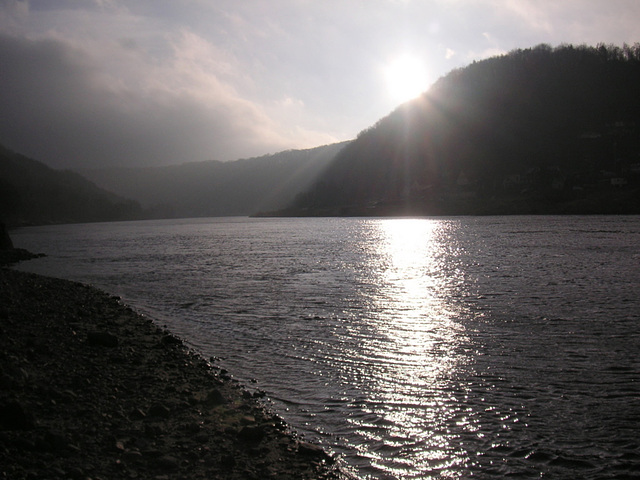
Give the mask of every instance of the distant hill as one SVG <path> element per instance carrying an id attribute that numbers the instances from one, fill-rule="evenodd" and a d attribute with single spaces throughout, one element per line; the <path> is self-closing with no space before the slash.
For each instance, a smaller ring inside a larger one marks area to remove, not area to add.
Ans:
<path id="1" fill-rule="evenodd" d="M 264 210 L 280 209 L 291 203 L 295 196 L 309 187 L 315 179 L 348 142 L 344 142 L 305 150 L 291 150 L 271 155 L 229 162 L 209 161 L 161 167 L 119 168 L 109 168 L 81 171 L 84 175 L 103 188 L 128 198 L 139 201 L 151 216 L 166 218 L 213 216 L 248 215 Z"/>
<path id="2" fill-rule="evenodd" d="M 125 199 L 99 188 L 94 184 L 75 172 L 55 170 L 38 161 L 31 159 L 0 146 L 0 220 L 10 226 L 56 223 L 67 223 L 124 220 L 138 218 L 141 214 L 141 208 L 138 203 Z"/>
<path id="3" fill-rule="evenodd" d="M 543 45 L 474 63 L 442 78 L 419 98 L 401 106 L 361 134 L 338 154 L 335 159 L 307 191 L 299 195 L 289 208 L 278 213 L 293 215 L 343 215 L 565 213 L 640 213 L 640 44 L 621 47 L 600 45 L 595 47 L 565 45 L 555 48 Z"/>

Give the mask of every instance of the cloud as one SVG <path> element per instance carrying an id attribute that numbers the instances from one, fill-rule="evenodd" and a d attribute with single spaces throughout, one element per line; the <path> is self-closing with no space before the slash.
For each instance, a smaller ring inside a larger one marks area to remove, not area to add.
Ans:
<path id="1" fill-rule="evenodd" d="M 29 2 L 22 0 L 0 0 L 0 17 L 3 21 L 11 19 L 15 20 L 17 19 L 21 19 L 27 16 L 29 11 Z"/>
<path id="2" fill-rule="evenodd" d="M 2 118 L 0 122 L 0 141 L 21 152 L 42 159 L 55 166 L 114 164 L 159 164 L 209 159 L 213 156 L 225 160 L 290 148 L 293 140 L 280 133 L 281 128 L 256 104 L 241 97 L 232 83 L 242 83 L 242 74 L 227 55 L 192 33 L 184 32 L 171 40 L 174 50 L 170 61 L 153 65 L 134 48 L 116 43 L 104 54 L 104 62 L 116 68 L 106 68 L 98 62 L 103 56 L 57 40 L 30 40 L 0 34 L 0 60 L 4 73 L 0 77 Z"/>
<path id="3" fill-rule="evenodd" d="M 273 107 L 278 103 L 261 96 L 260 87 L 251 73 L 228 45 L 216 44 L 182 24 L 160 25 L 167 19 L 136 14 L 115 1 L 86 4 L 84 9 L 66 9 L 43 12 L 29 7 L 26 2 L 11 2 L 10 8 L 0 4 L 0 62 L 3 72 L 0 76 L 1 98 L 0 143 L 57 167 L 83 167 L 106 164 L 162 164 L 211 159 L 229 160 L 293 148 L 312 147 L 337 138 L 301 122 L 295 126 L 283 124 L 294 105 L 298 118 L 303 101 L 297 99 L 290 105 L 280 102 L 281 112 Z M 27 28 L 20 34 L 6 34 L 9 14 L 20 7 L 27 12 L 16 22 L 11 14 L 11 22 L 18 23 L 30 16 L 30 25 L 38 24 L 45 15 L 50 29 L 30 35 Z"/>
<path id="4" fill-rule="evenodd" d="M 377 0 L 366 2 L 315 2 L 295 0 L 218 0 L 211 2 L 200 0 L 90 0 L 84 1 L 0 0 L 0 107 L 0 143 L 56 166 L 169 163 L 215 158 L 225 160 L 296 148 L 305 148 L 353 137 L 398 106 L 386 94 L 383 66 L 409 52 L 422 60 L 432 80 L 478 59 L 542 43 L 632 43 L 640 39 L 640 4 L 637 0 L 542 2 L 531 0 L 434 0 L 430 2 Z"/>
<path id="5" fill-rule="evenodd" d="M 513 38 L 524 38 L 529 37 L 540 39 L 535 42 L 555 44 L 566 42 L 594 44 L 600 42 L 610 43 L 637 42 L 640 34 L 640 3 L 636 0 L 618 0 L 610 2 L 604 2 L 600 0 L 579 0 L 556 2 L 541 2 L 537 0 L 490 0 L 489 4 L 495 13 L 496 25 L 502 25 L 501 30 Z M 519 45 L 525 47 L 531 45 Z"/>

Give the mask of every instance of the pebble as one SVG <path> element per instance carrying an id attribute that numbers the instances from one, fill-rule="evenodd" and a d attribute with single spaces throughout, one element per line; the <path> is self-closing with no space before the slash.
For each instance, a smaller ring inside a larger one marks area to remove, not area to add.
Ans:
<path id="1" fill-rule="evenodd" d="M 28 430 L 34 428 L 34 423 L 32 417 L 19 402 L 14 400 L 7 403 L 0 405 L 0 425 L 3 429 L 12 430 Z"/>
<path id="2" fill-rule="evenodd" d="M 152 417 L 169 418 L 169 417 L 171 413 L 170 409 L 164 405 L 160 404 L 155 404 L 149 408 L 148 415 Z"/>
<path id="3" fill-rule="evenodd" d="M 158 468 L 165 470 L 176 470 L 180 467 L 177 459 L 173 457 L 168 455 L 164 455 L 155 460 L 154 464 L 155 463 Z"/>
<path id="4" fill-rule="evenodd" d="M 110 334 L 106 332 L 93 331 L 87 333 L 87 340 L 90 345 L 97 346 L 101 346 L 105 347 L 114 348 L 118 346 L 118 338 L 114 335 Z"/>
<path id="5" fill-rule="evenodd" d="M 115 478 L 161 479 L 166 478 L 224 478 L 230 480 L 273 478 L 285 480 L 345 479 L 349 476 L 337 467 L 316 466 L 328 456 L 321 448 L 308 446 L 289 449 L 293 438 L 280 419 L 243 394 L 243 390 L 231 377 L 188 350 L 178 338 L 163 330 L 107 294 L 81 284 L 19 272 L 0 267 L 0 308 L 3 318 L 0 340 L 0 461 L 5 477 L 17 480 L 40 478 L 102 479 Z"/>
<path id="6" fill-rule="evenodd" d="M 238 437 L 249 442 L 259 442 L 265 437 L 266 433 L 264 428 L 260 426 L 245 426 L 238 432 Z"/>

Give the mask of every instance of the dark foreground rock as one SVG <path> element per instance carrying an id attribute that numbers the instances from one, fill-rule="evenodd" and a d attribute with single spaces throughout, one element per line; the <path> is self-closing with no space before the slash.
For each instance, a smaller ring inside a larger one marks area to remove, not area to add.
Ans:
<path id="1" fill-rule="evenodd" d="M 264 410 L 235 382 L 185 347 L 181 341 L 106 294 L 85 285 L 15 271 L 0 267 L 0 478 L 15 479 L 205 479 L 334 479 L 345 478 L 332 458 L 321 449 L 302 441 L 289 431 L 282 420 Z"/>
<path id="2" fill-rule="evenodd" d="M 10 250 L 14 248 L 14 246 L 10 237 L 7 229 L 4 223 L 0 222 L 0 251 L 6 250 Z"/>
<path id="3" fill-rule="evenodd" d="M 19 262 L 36 258 L 43 257 L 45 254 L 34 254 L 24 249 L 16 248 L 12 248 L 8 249 L 0 249 L 0 266 L 4 265 L 8 265 Z"/>

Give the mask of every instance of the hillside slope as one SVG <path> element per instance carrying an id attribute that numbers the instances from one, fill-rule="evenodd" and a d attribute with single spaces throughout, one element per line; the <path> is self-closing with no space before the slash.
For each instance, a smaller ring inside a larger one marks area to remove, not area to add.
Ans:
<path id="1" fill-rule="evenodd" d="M 291 202 L 296 195 L 308 188 L 335 156 L 349 142 L 343 142 L 305 150 L 291 150 L 271 155 L 228 162 L 209 161 L 161 167 L 127 168 L 110 168 L 82 171 L 83 174 L 102 187 L 123 196 L 137 200 L 156 217 L 181 217 L 247 215 L 263 210 L 270 210 L 282 208 Z"/>
<path id="2" fill-rule="evenodd" d="M 0 220 L 11 226 L 22 225 L 56 223 L 67 223 L 137 219 L 141 214 L 141 208 L 138 203 L 125 199 L 99 188 L 94 184 L 75 172 L 55 170 L 38 161 L 31 159 L 0 146 Z"/>
<path id="3" fill-rule="evenodd" d="M 403 105 L 362 133 L 338 155 L 322 176 L 283 213 L 295 215 L 359 215 L 533 213 L 640 213 L 640 44 L 620 48 L 611 46 L 585 47 L 563 46 L 556 48 L 543 45 L 478 62 L 444 76 L 419 98 Z"/>

